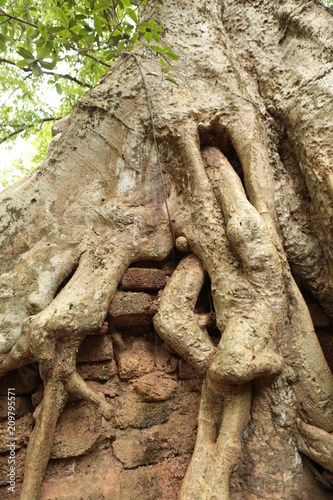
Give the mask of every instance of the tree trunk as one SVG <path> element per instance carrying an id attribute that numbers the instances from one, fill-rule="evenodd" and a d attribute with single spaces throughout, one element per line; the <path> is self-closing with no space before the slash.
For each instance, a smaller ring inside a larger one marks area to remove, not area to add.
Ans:
<path id="1" fill-rule="evenodd" d="M 329 317 L 333 318 L 333 127 L 333 12 L 313 0 L 251 0 L 167 0 L 161 5 L 149 2 L 142 13 L 164 26 L 164 41 L 180 56 L 173 73 L 178 85 L 152 75 L 159 72 L 159 63 L 147 49 L 123 55 L 98 86 L 83 98 L 52 142 L 46 162 L 25 180 L 1 193 L 1 375 L 33 360 L 38 361 L 45 388 L 44 400 L 36 414 L 36 427 L 29 444 L 22 499 L 37 499 L 52 444 L 50 434 L 71 392 L 94 404 L 107 419 L 112 409 L 101 394 L 95 394 L 75 371 L 76 353 L 85 335 L 101 327 L 122 275 L 133 262 L 164 259 L 176 248 L 187 253 L 162 294 L 154 325 L 160 337 L 204 375 L 196 446 L 179 497 L 185 500 L 278 498 L 283 499 L 331 499 L 332 493 L 318 484 L 303 459 L 304 455 L 333 473 L 333 379 L 318 342 L 306 304 L 296 283 L 302 283 L 317 298 Z M 193 311 L 207 270 L 221 342 L 215 345 Z"/>

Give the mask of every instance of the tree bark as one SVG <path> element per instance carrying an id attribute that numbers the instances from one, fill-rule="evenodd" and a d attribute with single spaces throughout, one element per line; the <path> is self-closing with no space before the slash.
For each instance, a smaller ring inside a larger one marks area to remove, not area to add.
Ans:
<path id="1" fill-rule="evenodd" d="M 112 410 L 102 395 L 94 394 L 75 371 L 76 352 L 86 334 L 101 327 L 121 277 L 132 262 L 165 259 L 175 247 L 190 253 L 181 263 L 164 290 L 154 324 L 159 335 L 205 376 L 198 422 L 197 444 L 179 496 L 185 500 L 277 498 L 282 499 L 331 499 L 331 493 L 319 486 L 303 461 L 303 454 L 333 473 L 333 379 L 318 342 L 306 304 L 294 279 L 306 285 L 332 319 L 333 315 L 333 273 L 332 234 L 333 210 L 333 51 L 333 20 L 331 11 L 314 1 L 230 0 L 167 0 L 161 5 L 149 1 L 141 13 L 164 26 L 164 41 L 180 56 L 173 72 L 177 85 L 156 76 L 160 63 L 145 48 L 122 56 L 97 87 L 77 104 L 71 117 L 57 131 L 44 164 L 28 178 L 1 193 L 1 375 L 30 361 L 38 361 L 45 386 L 44 402 L 36 413 L 36 426 L 28 447 L 28 458 L 44 450 L 41 460 L 27 462 L 22 498 L 37 498 L 52 444 L 44 423 L 51 418 L 53 431 L 70 392 L 94 404 L 107 419 Z M 216 347 L 193 311 L 204 279 L 204 269 L 209 275 L 220 341 Z"/>

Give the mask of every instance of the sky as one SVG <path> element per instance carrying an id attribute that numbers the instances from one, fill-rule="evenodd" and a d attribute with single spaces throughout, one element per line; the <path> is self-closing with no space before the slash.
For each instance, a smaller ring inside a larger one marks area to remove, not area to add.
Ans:
<path id="1" fill-rule="evenodd" d="M 31 159 L 36 153 L 36 147 L 32 143 L 34 139 L 33 137 L 26 139 L 21 138 L 19 135 L 14 142 L 0 144 L 0 191 L 4 190 L 3 180 L 2 182 L 3 177 L 9 178 L 18 176 L 22 177 L 22 173 L 15 168 L 13 162 L 22 158 L 24 161 L 24 165 L 32 168 L 33 166 Z M 55 88 L 51 87 L 46 81 L 41 90 L 43 97 L 47 102 L 52 104 L 55 108 L 59 106 L 61 97 L 57 92 Z"/>

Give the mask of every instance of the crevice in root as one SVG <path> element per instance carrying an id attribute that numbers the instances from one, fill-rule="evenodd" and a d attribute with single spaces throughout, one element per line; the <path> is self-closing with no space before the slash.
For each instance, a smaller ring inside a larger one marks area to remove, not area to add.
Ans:
<path id="1" fill-rule="evenodd" d="M 73 268 L 68 274 L 62 281 L 58 286 L 58 287 L 54 295 L 54 299 L 61 291 L 61 290 L 65 288 L 66 286 L 70 281 L 72 279 L 78 268 L 78 264 L 76 264 Z"/>
<path id="2" fill-rule="evenodd" d="M 221 128 L 221 125 L 213 121 L 207 125 L 200 124 L 198 128 L 200 143 L 200 150 L 203 151 L 208 147 L 215 147 L 224 155 L 239 177 L 246 193 L 244 174 L 241 162 L 226 130 Z"/>
<path id="3" fill-rule="evenodd" d="M 315 478 L 317 483 L 323 488 L 330 491 L 333 491 L 333 474 L 316 462 L 307 457 L 303 454 L 302 459 L 306 466 L 310 469 L 313 474 Z"/>

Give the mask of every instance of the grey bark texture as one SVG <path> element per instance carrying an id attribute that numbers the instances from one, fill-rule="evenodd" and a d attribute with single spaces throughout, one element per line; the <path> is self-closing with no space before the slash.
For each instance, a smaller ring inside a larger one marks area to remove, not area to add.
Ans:
<path id="1" fill-rule="evenodd" d="M 1 375 L 31 361 L 38 361 L 45 387 L 44 398 L 35 415 L 35 429 L 29 443 L 22 499 L 37 499 L 51 448 L 55 424 L 71 392 L 90 402 L 107 419 L 112 409 L 101 394 L 95 394 L 76 372 L 76 353 L 86 334 L 100 329 L 122 276 L 132 262 L 165 259 L 176 246 L 187 253 L 162 293 L 159 310 L 153 322 L 158 333 L 173 349 L 205 375 L 196 447 L 179 496 L 182 500 L 245 499 L 330 499 L 333 493 L 320 487 L 302 460 L 302 453 L 333 473 L 333 379 L 318 342 L 307 307 L 293 277 L 305 284 L 332 319 L 333 315 L 333 12 L 313 0 L 225 0 L 165 0 L 163 6 L 149 1 L 142 13 L 164 26 L 164 41 L 180 56 L 173 74 L 179 85 L 150 75 L 159 71 L 155 56 L 143 50 L 122 56 L 100 83 L 77 104 L 71 117 L 57 129 L 45 163 L 28 178 L 1 193 L 1 280 L 0 329 Z M 213 345 L 205 328 L 193 312 L 204 278 L 208 272 L 221 342 Z M 69 275 L 69 282 L 56 294 Z"/>

